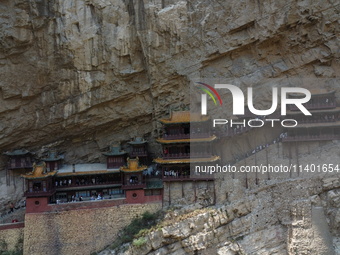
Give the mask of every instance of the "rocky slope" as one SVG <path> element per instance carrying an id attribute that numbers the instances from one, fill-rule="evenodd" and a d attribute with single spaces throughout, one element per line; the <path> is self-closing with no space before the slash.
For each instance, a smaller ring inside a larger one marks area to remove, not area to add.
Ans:
<path id="1" fill-rule="evenodd" d="M 254 174 L 248 174 L 248 188 L 246 188 L 244 174 L 235 175 L 223 173 L 216 175 L 217 180 L 215 181 L 217 206 L 192 211 L 193 207 L 200 208 L 203 204 L 192 206 L 185 205 L 168 214 L 165 221 L 160 224 L 155 230 L 148 233 L 144 236 L 144 244 L 139 246 L 131 244 L 122 249 L 101 251 L 100 255 L 115 254 L 135 255 L 136 254 L 218 254 L 223 255 L 288 254 L 293 255 L 308 254 L 336 255 L 340 254 L 340 220 L 339 216 L 340 208 L 340 180 L 339 173 L 313 174 L 304 172 L 298 176 L 295 172 L 290 179 L 289 174 L 281 175 L 270 175 L 270 180 L 266 179 L 268 175 L 258 176 L 259 180 L 256 185 Z M 300 152 L 298 160 L 301 165 L 324 162 L 338 164 L 340 143 L 336 141 L 325 143 L 306 143 L 299 146 Z M 275 165 L 296 163 L 297 158 L 284 156 L 287 144 L 280 143 L 269 146 L 266 151 L 261 151 L 256 154 L 258 162 L 254 162 L 255 154 L 239 162 L 235 166 L 248 165 L 266 165 L 266 152 L 271 160 L 269 163 Z"/>
<path id="2" fill-rule="evenodd" d="M 123 254 L 127 255 L 142 254 L 214 254 L 225 255 L 280 254 L 321 254 L 325 255 L 340 254 L 339 237 L 340 220 L 339 216 L 340 180 L 338 176 L 328 178 L 318 178 L 311 180 L 298 180 L 280 183 L 249 192 L 246 198 L 227 204 L 193 213 L 186 214 L 176 217 L 180 210 L 174 212 L 168 218 L 168 225 L 149 233 L 145 237 L 145 244 L 140 246 L 130 245 L 126 251 L 120 252 L 107 250 L 100 253 L 100 255 L 115 254 Z M 293 190 L 297 191 L 289 194 L 290 205 L 286 208 L 281 205 L 287 203 L 287 190 Z M 296 186 L 301 188 L 296 190 Z"/>

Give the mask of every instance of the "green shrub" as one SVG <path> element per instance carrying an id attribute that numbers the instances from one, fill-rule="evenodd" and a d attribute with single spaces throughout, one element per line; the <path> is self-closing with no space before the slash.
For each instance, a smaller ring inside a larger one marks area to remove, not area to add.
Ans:
<path id="1" fill-rule="evenodd" d="M 132 240 L 134 241 L 131 243 L 135 246 L 140 247 L 146 243 L 147 242 L 146 238 L 142 237 L 141 237 L 137 239 Z"/>
<path id="2" fill-rule="evenodd" d="M 152 221 L 152 222 L 156 220 L 157 218 L 157 214 L 155 214 L 157 213 L 153 214 L 147 211 L 144 213 L 143 212 L 142 219 L 145 221 Z"/>
<path id="3" fill-rule="evenodd" d="M 134 245 L 139 246 L 143 245 L 146 241 L 146 240 L 143 236 L 148 233 L 153 226 L 156 226 L 157 222 L 164 216 L 163 212 L 151 213 L 147 211 L 143 213 L 141 217 L 136 218 L 131 221 L 131 223 L 127 226 L 120 232 L 119 236 L 116 240 L 111 246 L 110 244 L 110 249 L 115 249 L 125 243 L 131 242 L 132 242 L 132 240 Z M 135 240 L 134 241 L 135 238 L 139 238 Z"/>

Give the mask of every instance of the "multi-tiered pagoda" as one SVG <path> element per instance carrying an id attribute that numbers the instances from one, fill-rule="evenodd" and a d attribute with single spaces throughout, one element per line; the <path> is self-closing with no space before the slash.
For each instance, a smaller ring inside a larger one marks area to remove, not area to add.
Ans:
<path id="1" fill-rule="evenodd" d="M 38 165 L 34 163 L 32 172 L 21 176 L 25 179 L 25 183 L 26 191 L 25 189 L 26 203 L 26 212 L 37 212 L 44 211 L 46 207 L 51 201 L 52 196 L 55 194 L 56 190 L 53 179 L 57 172 L 56 170 L 51 171 L 46 168 L 46 164 L 44 163 Z"/>
<path id="2" fill-rule="evenodd" d="M 150 163 L 149 160 L 149 156 L 147 148 L 147 141 L 141 137 L 136 137 L 135 139 L 127 143 L 130 145 L 130 150 L 129 155 L 131 158 L 135 158 L 138 157 L 141 163 L 146 165 Z"/>
<path id="3" fill-rule="evenodd" d="M 177 181 L 203 179 L 198 173 L 194 173 L 193 164 L 201 164 L 201 165 L 214 162 L 218 160 L 218 156 L 213 155 L 212 150 L 212 143 L 216 138 L 216 136 L 211 134 L 210 127 L 209 117 L 191 113 L 188 111 L 176 111 L 171 113 L 170 118 L 159 120 L 163 125 L 163 136 L 156 141 L 162 145 L 162 156 L 154 160 L 159 165 L 162 172 L 162 177 L 163 181 Z M 212 176 L 204 176 L 204 180 L 213 180 Z"/>
<path id="4" fill-rule="evenodd" d="M 295 105 L 290 105 L 289 111 L 287 111 L 287 119 L 295 119 L 299 124 L 295 127 L 287 128 L 287 135 L 283 139 L 284 142 L 301 141 L 311 141 L 334 140 L 340 139 L 340 107 L 336 107 L 336 102 L 335 91 L 328 92 L 324 90 L 320 89 L 311 91 L 312 95 L 310 101 L 304 104 L 304 107 L 309 110 L 312 115 L 308 116 L 304 115 Z M 291 98 L 297 98 L 301 95 L 295 94 L 291 94 Z"/>

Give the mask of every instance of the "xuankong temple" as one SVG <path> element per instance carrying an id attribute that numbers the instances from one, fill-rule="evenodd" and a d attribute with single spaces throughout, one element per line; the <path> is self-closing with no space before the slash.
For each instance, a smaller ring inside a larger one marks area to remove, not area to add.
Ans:
<path id="1" fill-rule="evenodd" d="M 112 144 L 107 151 L 102 154 L 106 157 L 106 163 L 76 164 L 67 165 L 63 163 L 64 159 L 63 155 L 59 155 L 56 150 L 51 150 L 43 158 L 36 158 L 34 154 L 27 150 L 22 149 L 4 153 L 9 159 L 5 170 L 20 173 L 25 181 L 26 212 L 44 212 L 49 204 L 62 204 L 70 202 L 77 202 L 107 199 L 111 199 L 119 204 L 149 203 L 159 201 L 164 201 L 164 190 L 168 190 L 167 194 L 168 204 L 171 200 L 170 191 L 170 183 L 181 183 L 183 190 L 183 183 L 192 182 L 194 188 L 197 181 L 214 182 L 214 176 L 207 173 L 195 172 L 195 165 L 202 167 L 218 163 L 221 159 L 216 153 L 214 143 L 220 138 L 228 138 L 250 131 L 250 129 L 238 127 L 212 131 L 211 121 L 209 117 L 187 111 L 173 111 L 168 118 L 161 119 L 162 128 L 160 137 L 156 141 L 160 144 L 162 149 L 159 157 L 152 159 L 148 150 L 148 141 L 141 137 L 137 137 L 127 143 L 128 151 L 123 150 L 120 144 Z M 335 91 L 313 90 L 311 100 L 304 105 L 312 114 L 312 116 L 306 116 L 296 107 L 292 105 L 287 113 L 287 118 L 296 120 L 299 124 L 294 127 L 286 128 L 280 138 L 285 143 L 305 141 L 303 142 L 340 139 L 340 108 L 336 106 Z M 255 117 L 260 120 L 264 116 L 254 116 L 246 112 L 244 120 Z M 299 97 L 299 94 L 290 94 L 291 98 Z"/>
<path id="2" fill-rule="evenodd" d="M 119 204 L 148 203 L 162 200 L 163 194 L 163 182 L 190 182 L 198 180 L 203 181 L 211 181 L 215 179 L 210 175 L 201 175 L 194 172 L 191 164 L 196 163 L 205 164 L 218 161 L 219 157 L 212 153 L 213 143 L 217 138 L 210 130 L 209 118 L 185 111 L 171 112 L 169 119 L 160 120 L 163 126 L 163 135 L 156 141 L 162 145 L 162 156 L 152 160 L 148 151 L 147 141 L 139 136 L 128 142 L 129 152 L 123 150 L 119 144 L 111 145 L 108 151 L 102 154 L 106 157 L 106 163 L 76 164 L 67 165 L 63 164 L 64 156 L 58 154 L 56 150 L 51 150 L 43 158 L 36 158 L 34 154 L 26 150 L 18 150 L 3 153 L 8 157 L 7 171 L 23 172 L 24 185 L 26 200 L 26 212 L 42 212 L 47 210 L 47 204 L 58 204 L 106 199 L 117 200 Z"/>

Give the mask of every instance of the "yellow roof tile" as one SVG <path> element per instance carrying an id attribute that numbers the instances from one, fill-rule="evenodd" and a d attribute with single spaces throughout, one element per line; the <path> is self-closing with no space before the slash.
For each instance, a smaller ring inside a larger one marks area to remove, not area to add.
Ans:
<path id="1" fill-rule="evenodd" d="M 41 165 L 36 165 L 34 162 L 33 167 L 33 171 L 30 173 L 25 175 L 21 175 L 23 178 L 28 179 L 34 179 L 45 178 L 50 176 L 54 176 L 55 175 L 57 171 L 50 172 L 46 172 L 46 164 L 44 163 Z"/>
<path id="2" fill-rule="evenodd" d="M 132 159 L 128 158 L 127 161 L 127 166 L 120 167 L 120 170 L 123 172 L 138 172 L 143 171 L 147 169 L 147 165 L 146 167 L 145 165 L 139 166 L 139 158 L 137 157 L 136 159 Z"/>
<path id="3" fill-rule="evenodd" d="M 71 172 L 57 173 L 57 177 L 73 176 L 84 175 L 91 175 L 102 174 L 117 173 L 117 169 L 116 171 L 100 170 L 97 170 L 93 171 L 86 171 L 78 172 L 80 171 L 75 172 Z"/>
<path id="4" fill-rule="evenodd" d="M 209 158 L 195 158 L 177 159 L 168 159 L 158 158 L 154 159 L 154 162 L 160 164 L 171 164 L 188 163 L 201 163 L 210 162 L 214 162 L 220 159 L 220 157 L 218 156 L 213 156 Z"/>

